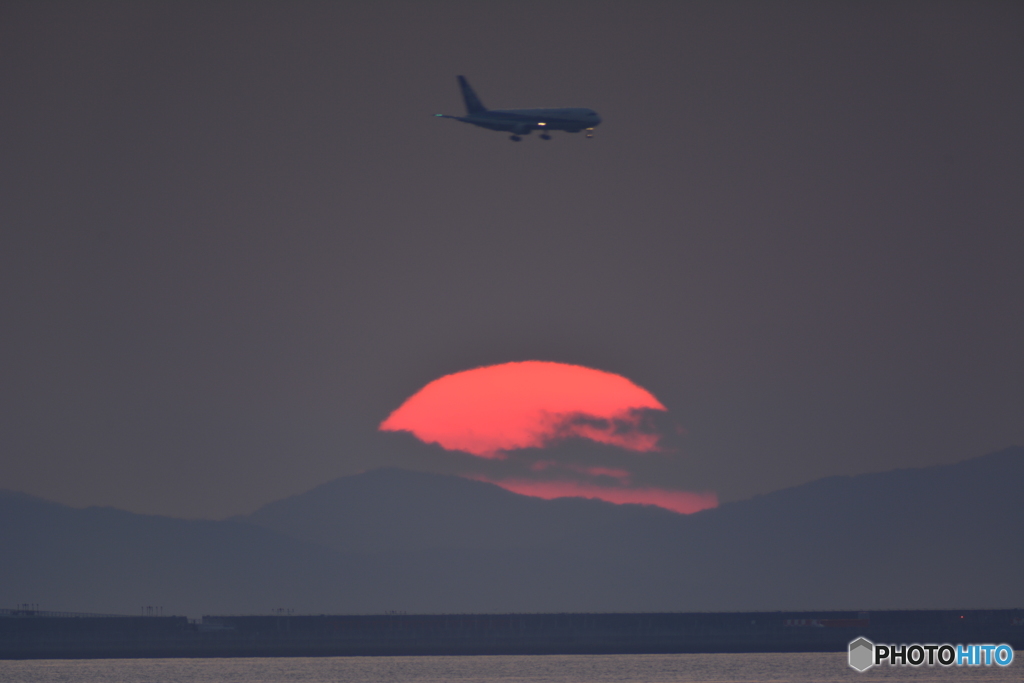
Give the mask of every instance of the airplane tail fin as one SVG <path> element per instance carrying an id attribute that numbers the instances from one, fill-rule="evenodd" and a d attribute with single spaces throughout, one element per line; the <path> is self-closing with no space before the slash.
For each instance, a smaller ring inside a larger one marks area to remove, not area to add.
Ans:
<path id="1" fill-rule="evenodd" d="M 459 75 L 458 80 L 466 106 L 467 115 L 471 115 L 477 113 L 487 111 L 480 101 L 476 94 L 464 76 Z"/>

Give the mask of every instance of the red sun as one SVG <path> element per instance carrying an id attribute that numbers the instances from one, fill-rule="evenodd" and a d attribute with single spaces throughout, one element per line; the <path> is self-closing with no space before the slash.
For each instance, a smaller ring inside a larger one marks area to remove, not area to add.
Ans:
<path id="1" fill-rule="evenodd" d="M 478 368 L 444 376 L 429 383 L 407 400 L 379 426 L 383 431 L 408 431 L 424 442 L 436 443 L 446 449 L 464 451 L 484 458 L 502 458 L 505 451 L 533 447 L 542 447 L 564 438 L 581 437 L 635 451 L 653 451 L 658 449 L 658 435 L 640 429 L 641 410 L 665 411 L 665 407 L 649 392 L 620 375 L 575 365 L 541 361 L 524 361 Z"/>
<path id="2" fill-rule="evenodd" d="M 582 462 L 539 459 L 518 449 L 546 447 L 566 438 L 579 437 L 637 452 L 659 451 L 659 435 L 647 427 L 645 411 L 665 411 L 665 407 L 648 391 L 619 375 L 581 366 L 541 361 L 525 361 L 478 368 L 444 376 L 429 383 L 407 400 L 379 426 L 382 431 L 408 431 L 422 441 L 483 458 L 491 462 L 476 461 L 482 469 L 492 468 L 500 458 L 504 476 L 489 476 L 479 472 L 462 474 L 468 478 L 490 482 L 516 493 L 548 499 L 563 497 L 596 498 L 610 502 L 654 505 L 685 514 L 718 506 L 714 492 L 694 492 L 634 485 L 628 462 L 621 467 Z M 508 473 L 518 467 L 520 475 Z"/>

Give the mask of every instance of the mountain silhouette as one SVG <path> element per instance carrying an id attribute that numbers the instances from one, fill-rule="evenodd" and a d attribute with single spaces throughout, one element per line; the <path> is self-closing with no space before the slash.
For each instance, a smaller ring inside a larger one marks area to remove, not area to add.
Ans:
<path id="1" fill-rule="evenodd" d="M 383 468 L 331 481 L 302 494 L 269 504 L 250 515 L 234 518 L 347 553 L 360 554 L 428 550 L 515 550 L 531 548 L 556 548 L 573 537 L 624 524 L 642 525 L 656 519 L 677 520 L 680 515 L 655 506 L 621 505 L 581 498 L 565 498 L 549 501 L 513 493 L 493 484 L 450 476 L 390 468 Z"/>
<path id="2" fill-rule="evenodd" d="M 39 603 L 43 609 L 135 613 L 144 605 L 162 605 L 165 614 L 262 613 L 285 607 L 300 613 L 451 612 L 560 612 L 983 608 L 1021 607 L 1024 599 L 1019 567 L 1024 566 L 1024 448 L 1012 448 L 952 465 L 825 479 L 686 516 L 658 508 L 580 499 L 543 500 L 514 494 L 493 485 L 451 476 L 384 468 L 340 479 L 227 521 L 188 521 L 101 508 L 76 509 L 13 492 L 0 492 L 0 604 Z"/>

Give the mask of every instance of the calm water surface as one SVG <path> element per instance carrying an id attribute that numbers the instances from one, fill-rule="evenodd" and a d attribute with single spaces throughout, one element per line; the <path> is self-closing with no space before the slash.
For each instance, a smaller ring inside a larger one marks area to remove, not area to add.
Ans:
<path id="1" fill-rule="evenodd" d="M 988 683 L 1021 683 L 1024 679 L 1024 653 L 1017 651 L 1010 667 L 875 667 L 860 675 L 846 665 L 846 653 L 750 654 L 597 655 L 535 656 L 278 658 L 65 660 L 0 661 L 0 681 L 7 683 L 399 683 L 471 682 L 486 683 L 674 683 L 704 681 L 743 683 L 778 681 L 809 683 L 900 681 L 984 681 Z"/>

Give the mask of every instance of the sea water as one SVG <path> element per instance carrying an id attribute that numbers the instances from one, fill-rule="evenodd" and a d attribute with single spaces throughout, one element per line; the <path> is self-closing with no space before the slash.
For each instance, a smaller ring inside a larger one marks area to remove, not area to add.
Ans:
<path id="1" fill-rule="evenodd" d="M 453 682 L 476 683 L 673 683 L 708 681 L 728 683 L 780 682 L 807 683 L 909 681 L 917 683 L 948 681 L 984 681 L 988 683 L 1019 683 L 1024 680 L 1024 652 L 1017 651 L 1011 666 L 940 667 L 876 666 L 861 674 L 848 667 L 846 653 L 781 653 L 631 655 L 568 655 L 280 658 L 212 658 L 0 661 L 0 680 L 4 683 L 429 683 Z"/>

